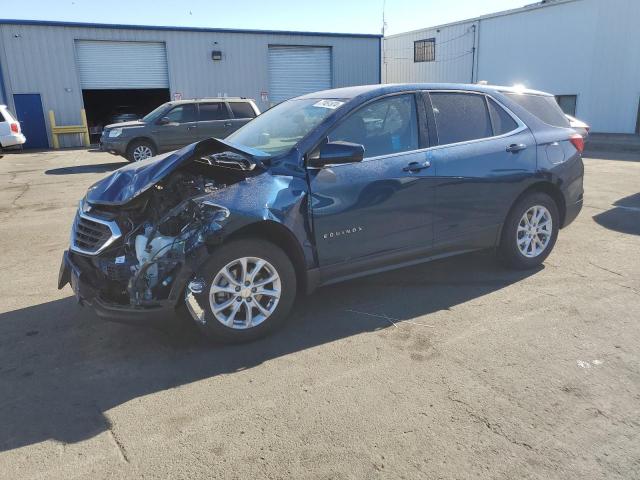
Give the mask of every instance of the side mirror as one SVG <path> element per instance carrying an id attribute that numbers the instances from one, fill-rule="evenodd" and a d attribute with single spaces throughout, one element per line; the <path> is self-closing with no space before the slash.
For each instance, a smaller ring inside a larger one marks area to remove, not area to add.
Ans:
<path id="1" fill-rule="evenodd" d="M 363 145 L 347 142 L 337 141 L 335 142 L 328 142 L 321 145 L 314 155 L 310 156 L 308 160 L 308 165 L 312 167 L 320 168 L 327 165 L 336 164 L 343 164 L 361 162 L 364 157 L 365 150 Z"/>
<path id="2" fill-rule="evenodd" d="M 166 125 L 171 123 L 170 119 L 167 117 L 161 117 L 157 122 L 158 125 Z"/>

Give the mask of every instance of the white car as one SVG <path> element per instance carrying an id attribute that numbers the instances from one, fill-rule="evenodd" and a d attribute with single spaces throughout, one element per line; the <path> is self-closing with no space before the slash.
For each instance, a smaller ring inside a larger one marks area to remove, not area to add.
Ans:
<path id="1" fill-rule="evenodd" d="M 16 120 L 8 109 L 6 105 L 0 105 L 0 149 L 3 150 L 16 148 L 25 143 L 26 139 L 24 135 L 21 132 L 20 123 Z"/>
<path id="2" fill-rule="evenodd" d="M 566 114 L 567 119 L 569 120 L 570 126 L 573 129 L 586 140 L 589 134 L 590 126 L 584 122 L 570 115 Z"/>

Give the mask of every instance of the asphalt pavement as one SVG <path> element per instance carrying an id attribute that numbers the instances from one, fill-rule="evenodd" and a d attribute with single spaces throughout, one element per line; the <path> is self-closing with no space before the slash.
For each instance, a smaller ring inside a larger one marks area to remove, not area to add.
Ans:
<path id="1" fill-rule="evenodd" d="M 43 478 L 240 478 L 598 479 L 638 479 L 640 470 L 640 154 L 619 152 L 586 159 L 585 207 L 576 221 L 561 232 L 554 251 L 540 270 L 514 273 L 497 265 L 491 252 L 471 254 L 356 280 L 322 289 L 300 301 L 287 327 L 272 337 L 246 345 L 225 347 L 208 344 L 188 324 L 136 327 L 105 322 L 76 304 L 68 287 L 58 292 L 56 284 L 61 253 L 67 247 L 73 212 L 88 186 L 124 163 L 110 154 L 76 150 L 6 155 L 0 162 L 0 231 L 2 268 L 0 290 L 0 477 L 10 479 Z"/>

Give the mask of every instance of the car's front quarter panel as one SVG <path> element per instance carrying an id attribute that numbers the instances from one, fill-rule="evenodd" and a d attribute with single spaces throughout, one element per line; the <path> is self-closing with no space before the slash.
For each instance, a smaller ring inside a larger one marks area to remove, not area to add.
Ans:
<path id="1" fill-rule="evenodd" d="M 274 174 L 268 171 L 259 175 L 248 177 L 244 180 L 220 190 L 211 195 L 211 202 L 218 204 L 228 209 L 230 213 L 227 223 L 221 233 L 223 239 L 231 236 L 242 229 L 256 223 L 268 221 L 278 223 L 294 235 L 304 254 L 306 268 L 310 269 L 316 267 L 316 260 L 314 246 L 311 235 L 311 226 L 309 222 L 308 185 L 304 177 L 294 175 Z"/>

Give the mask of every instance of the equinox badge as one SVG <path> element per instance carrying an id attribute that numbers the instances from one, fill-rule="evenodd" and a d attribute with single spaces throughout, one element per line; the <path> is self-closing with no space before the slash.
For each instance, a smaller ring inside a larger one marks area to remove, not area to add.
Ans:
<path id="1" fill-rule="evenodd" d="M 329 239 L 341 236 L 348 235 L 361 232 L 363 231 L 363 227 L 361 226 L 357 226 L 343 230 L 335 232 L 325 233 L 323 235 L 323 239 Z"/>

